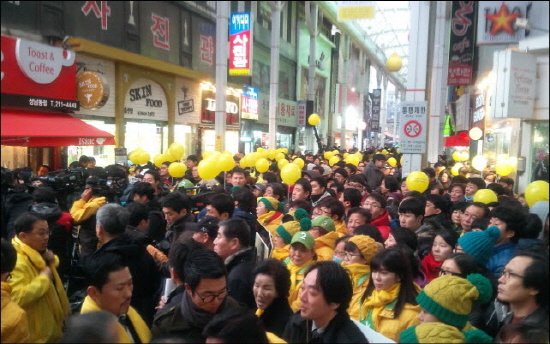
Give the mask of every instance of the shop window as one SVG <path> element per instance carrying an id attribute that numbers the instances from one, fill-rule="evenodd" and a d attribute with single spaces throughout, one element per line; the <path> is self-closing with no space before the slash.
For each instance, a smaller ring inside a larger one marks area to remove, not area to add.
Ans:
<path id="1" fill-rule="evenodd" d="M 531 181 L 540 180 L 549 181 L 549 123 L 537 123 L 533 125 L 532 146 L 532 177 Z"/>

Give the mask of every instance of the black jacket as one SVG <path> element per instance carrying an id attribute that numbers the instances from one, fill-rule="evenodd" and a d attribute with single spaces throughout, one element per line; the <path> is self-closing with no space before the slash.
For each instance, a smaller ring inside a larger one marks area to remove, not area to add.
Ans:
<path id="1" fill-rule="evenodd" d="M 374 161 L 370 161 L 365 167 L 362 172 L 363 175 L 366 179 L 368 184 L 372 190 L 373 191 L 374 191 L 381 185 L 383 178 L 384 180 L 384 175 L 380 168 L 376 167 L 374 163 Z"/>
<path id="2" fill-rule="evenodd" d="M 147 231 L 149 238 L 154 241 L 159 242 L 165 237 L 166 233 L 166 222 L 160 206 L 156 198 L 150 201 L 147 205 L 149 209 L 149 215 L 148 217 L 149 221 L 149 225 Z"/>
<path id="3" fill-rule="evenodd" d="M 184 216 L 183 216 L 174 222 L 172 224 L 168 229 L 166 233 L 166 236 L 161 240 L 157 246 L 157 248 L 164 252 L 167 256 L 169 251 L 170 247 L 184 231 L 192 226 L 197 225 L 193 221 L 193 215 L 189 212 Z"/>
<path id="4" fill-rule="evenodd" d="M 500 302 L 496 299 L 490 303 L 485 312 L 485 322 L 478 327 L 492 337 L 497 337 L 502 327 L 511 323 L 513 319 L 513 314 L 509 309 L 508 305 Z M 548 325 L 549 315 L 548 310 L 543 306 L 541 306 L 531 314 L 523 318 L 520 322 L 523 323 L 529 323 L 548 330 Z"/>
<path id="5" fill-rule="evenodd" d="M 251 236 L 251 240 L 255 240 L 256 230 L 257 216 L 254 214 L 247 212 L 244 211 L 236 207 L 233 213 L 232 218 L 237 218 L 242 219 L 246 221 L 250 229 Z"/>
<path id="6" fill-rule="evenodd" d="M 131 304 L 140 314 L 147 324 L 150 326 L 152 322 L 155 309 L 160 293 L 161 277 L 157 267 L 152 257 L 146 250 L 146 246 L 141 241 L 132 240 L 130 236 L 126 234 L 122 234 L 108 242 L 99 248 L 94 255 L 100 252 L 115 252 L 125 258 L 133 279 L 133 290 Z"/>
<path id="7" fill-rule="evenodd" d="M 290 306 L 286 297 L 279 297 L 273 301 L 273 302 L 264 312 L 260 317 L 266 329 L 266 331 L 271 332 L 278 336 L 282 338 L 286 325 L 293 314 L 292 310 Z"/>
<path id="8" fill-rule="evenodd" d="M 362 332 L 353 322 L 349 317 L 345 310 L 338 313 L 329 323 L 321 335 L 321 343 L 368 343 L 368 341 Z M 290 317 L 284 332 L 283 337 L 288 343 L 307 343 L 311 341 L 312 321 L 302 318 L 299 311 Z"/>
<path id="9" fill-rule="evenodd" d="M 31 205 L 33 200 L 32 196 L 28 193 L 24 191 L 16 191 L 10 190 L 5 200 L 5 214 L 6 230 L 6 236 L 9 241 L 14 237 L 15 233 L 15 229 L 14 224 L 15 220 L 22 214 L 28 211 Z"/>
<path id="10" fill-rule="evenodd" d="M 254 249 L 252 248 L 248 250 L 237 254 L 226 266 L 228 274 L 227 281 L 227 286 L 229 290 L 229 295 L 239 302 L 244 304 L 251 309 L 256 309 L 256 305 L 253 293 L 253 280 L 252 272 L 255 266 L 255 258 Z"/>

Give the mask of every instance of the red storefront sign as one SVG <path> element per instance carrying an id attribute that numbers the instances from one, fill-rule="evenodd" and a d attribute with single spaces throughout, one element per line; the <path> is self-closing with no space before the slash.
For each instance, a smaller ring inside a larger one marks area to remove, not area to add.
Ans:
<path id="1" fill-rule="evenodd" d="M 75 53 L 71 51 L 38 43 L 10 37 L 2 36 L 1 50 L 2 54 L 1 74 L 2 106 L 18 106 L 39 108 L 49 110 L 75 111 L 80 109 L 77 99 Z"/>
<path id="2" fill-rule="evenodd" d="M 252 75 L 252 45 L 253 41 L 252 34 L 252 27 L 251 12 L 242 12 L 240 13 L 232 13 L 230 20 L 230 32 L 229 63 L 229 75 L 242 75 L 247 76 Z"/>

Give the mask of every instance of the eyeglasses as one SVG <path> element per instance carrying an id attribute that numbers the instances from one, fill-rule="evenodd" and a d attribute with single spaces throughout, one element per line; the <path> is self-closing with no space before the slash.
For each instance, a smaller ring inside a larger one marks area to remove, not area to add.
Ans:
<path id="1" fill-rule="evenodd" d="M 330 217 L 332 215 L 330 211 L 328 211 L 325 209 L 321 208 L 321 212 L 325 215 Z"/>
<path id="2" fill-rule="evenodd" d="M 442 276 L 448 275 L 452 276 L 456 276 L 461 277 L 461 274 L 459 273 L 452 272 L 448 270 L 445 270 L 440 267 L 439 268 L 439 275 Z"/>
<path id="3" fill-rule="evenodd" d="M 378 208 L 382 208 L 381 206 L 375 203 L 370 203 L 366 202 L 362 205 L 366 207 Z"/>
<path id="4" fill-rule="evenodd" d="M 348 185 L 347 183 L 348 187 L 355 188 L 361 188 L 361 189 L 365 187 L 362 184 L 358 183 L 348 183 Z"/>
<path id="5" fill-rule="evenodd" d="M 224 288 L 220 293 L 213 295 L 204 296 L 204 297 L 197 292 L 196 292 L 203 302 L 204 303 L 209 303 L 213 302 L 216 298 L 221 301 L 222 300 L 226 297 L 230 289 Z"/>
<path id="6" fill-rule="evenodd" d="M 344 251 L 335 251 L 334 254 L 340 258 L 343 258 L 341 259 L 345 258 L 346 254 Z"/>
<path id="7" fill-rule="evenodd" d="M 512 276 L 518 278 L 524 278 L 526 277 L 512 272 L 506 269 L 503 269 L 501 273 L 501 276 L 505 277 L 506 281 L 507 280 Z"/>
<path id="8" fill-rule="evenodd" d="M 353 259 L 352 258 L 352 257 L 357 256 L 362 257 L 362 254 L 352 254 L 348 252 L 345 252 L 344 255 L 344 259 L 349 260 Z"/>

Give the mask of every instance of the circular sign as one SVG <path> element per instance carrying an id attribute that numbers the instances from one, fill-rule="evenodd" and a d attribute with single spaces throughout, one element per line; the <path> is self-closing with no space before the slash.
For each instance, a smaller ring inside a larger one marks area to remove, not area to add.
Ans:
<path id="1" fill-rule="evenodd" d="M 408 122 L 407 122 L 404 127 L 404 131 L 405 135 L 412 138 L 417 137 L 419 136 L 422 131 L 422 127 L 420 123 L 418 121 L 412 120 Z"/>
<path id="2" fill-rule="evenodd" d="M 93 110 L 103 107 L 109 98 L 109 86 L 101 74 L 89 71 L 78 73 L 77 80 L 77 95 L 81 107 L 86 109 Z"/>

